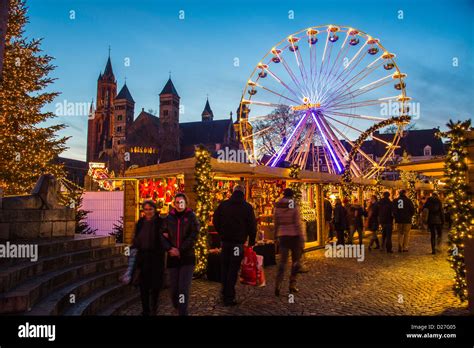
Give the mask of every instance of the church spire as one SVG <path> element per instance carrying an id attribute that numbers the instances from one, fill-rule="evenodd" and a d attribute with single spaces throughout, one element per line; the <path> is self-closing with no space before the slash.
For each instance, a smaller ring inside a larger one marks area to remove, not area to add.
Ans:
<path id="1" fill-rule="evenodd" d="M 205 106 L 203 111 L 201 115 L 202 117 L 202 121 L 212 121 L 213 119 L 213 112 L 210 106 L 208 98 L 207 98 Z"/>
<path id="2" fill-rule="evenodd" d="M 103 76 L 114 76 L 111 61 L 110 56 L 109 56 L 107 61 Z"/>
<path id="3" fill-rule="evenodd" d="M 171 79 L 171 77 L 170 76 L 167 82 L 162 90 L 159 95 L 162 96 L 160 95 L 170 94 L 179 97 L 179 96 L 175 88 Z"/>

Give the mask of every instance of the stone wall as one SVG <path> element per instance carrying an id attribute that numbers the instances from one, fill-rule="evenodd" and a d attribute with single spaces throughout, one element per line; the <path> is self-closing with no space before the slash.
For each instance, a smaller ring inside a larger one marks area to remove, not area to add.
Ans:
<path id="1" fill-rule="evenodd" d="M 42 175 L 39 179 L 35 187 L 30 195 L 14 196 L 9 196 L 0 198 L 0 240 L 48 238 L 55 237 L 73 236 L 75 232 L 75 213 L 74 209 L 62 206 L 58 201 L 59 186 L 52 175 Z"/>

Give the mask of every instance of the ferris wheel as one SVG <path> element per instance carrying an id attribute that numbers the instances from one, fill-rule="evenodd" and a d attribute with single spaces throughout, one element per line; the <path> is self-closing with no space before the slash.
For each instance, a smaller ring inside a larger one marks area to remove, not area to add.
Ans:
<path id="1" fill-rule="evenodd" d="M 397 147 L 406 122 L 389 121 L 409 114 L 409 99 L 405 91 L 405 74 L 400 71 L 395 61 L 395 55 L 384 48 L 378 39 L 357 29 L 335 25 L 324 25 L 305 29 L 290 35 L 272 47 L 256 66 L 245 86 L 239 110 L 239 136 L 250 161 L 269 166 L 280 166 L 284 163 L 298 166 L 302 169 L 341 174 L 348 163 L 353 177 L 373 178 L 384 168 Z M 376 124 L 390 125 L 390 129 L 377 129 Z M 351 152 L 356 152 L 355 160 L 348 159 Z M 362 138 L 362 143 L 355 141 Z"/>

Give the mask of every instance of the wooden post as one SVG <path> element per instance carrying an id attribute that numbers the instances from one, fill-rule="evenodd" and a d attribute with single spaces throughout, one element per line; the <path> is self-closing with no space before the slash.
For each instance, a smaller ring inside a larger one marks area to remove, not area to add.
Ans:
<path id="1" fill-rule="evenodd" d="M 135 229 L 135 224 L 139 217 L 139 195 L 138 180 L 125 180 L 124 183 L 124 213 L 123 220 L 124 224 L 123 226 L 124 232 L 124 243 L 131 244 L 133 237 Z"/>
<path id="2" fill-rule="evenodd" d="M 320 246 L 324 245 L 324 243 L 326 236 L 324 236 L 324 208 L 323 189 L 322 184 L 316 184 L 315 186 L 316 190 L 315 191 L 316 213 L 317 235 L 318 246 Z"/>
<path id="3" fill-rule="evenodd" d="M 184 175 L 184 192 L 188 198 L 188 206 L 195 211 L 197 199 L 196 193 L 194 191 L 194 187 L 196 183 L 195 177 L 193 172 L 185 172 Z"/>
<path id="4" fill-rule="evenodd" d="M 360 205 L 363 205 L 363 187 L 359 186 L 357 190 L 358 200 Z"/>

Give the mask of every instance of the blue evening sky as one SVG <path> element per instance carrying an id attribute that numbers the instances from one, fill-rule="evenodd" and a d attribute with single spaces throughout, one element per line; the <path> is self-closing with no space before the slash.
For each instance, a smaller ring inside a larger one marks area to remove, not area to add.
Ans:
<path id="1" fill-rule="evenodd" d="M 52 75 L 58 78 L 51 90 L 61 91 L 61 95 L 46 109 L 55 111 L 55 103 L 71 102 L 82 103 L 95 99 L 97 78 L 100 71 L 104 69 L 110 44 L 113 68 L 120 89 L 125 79 L 135 101 L 135 115 L 142 109 L 158 109 L 158 94 L 167 80 L 170 71 L 184 107 L 184 114 L 180 115 L 180 122 L 200 120 L 207 93 L 216 119 L 228 118 L 231 110 L 235 117 L 242 89 L 256 64 L 273 45 L 290 34 L 306 27 L 327 24 L 347 25 L 364 31 L 379 39 L 388 50 L 397 54 L 397 62 L 403 72 L 408 73 L 407 94 L 421 103 L 421 118 L 415 122 L 418 128 L 443 127 L 449 118 L 466 119 L 472 116 L 473 105 L 474 1 L 416 1 L 412 0 L 400 1 L 328 1 L 275 1 L 111 0 L 28 0 L 30 22 L 25 33 L 30 38 L 44 37 L 43 49 L 55 58 L 56 69 Z M 61 122 L 70 126 L 60 134 L 71 136 L 65 156 L 85 160 L 87 127 L 87 115 L 56 117 L 52 122 Z M 453 68 L 453 58 L 457 58 L 458 66 Z M 403 11 L 403 19 L 398 18 L 399 10 Z M 75 11 L 75 19 L 70 19 L 71 11 Z M 289 11 L 293 11 L 294 19 L 289 19 Z M 127 68 L 124 63 L 127 58 L 131 61 Z M 236 57 L 240 66 L 234 66 Z"/>

